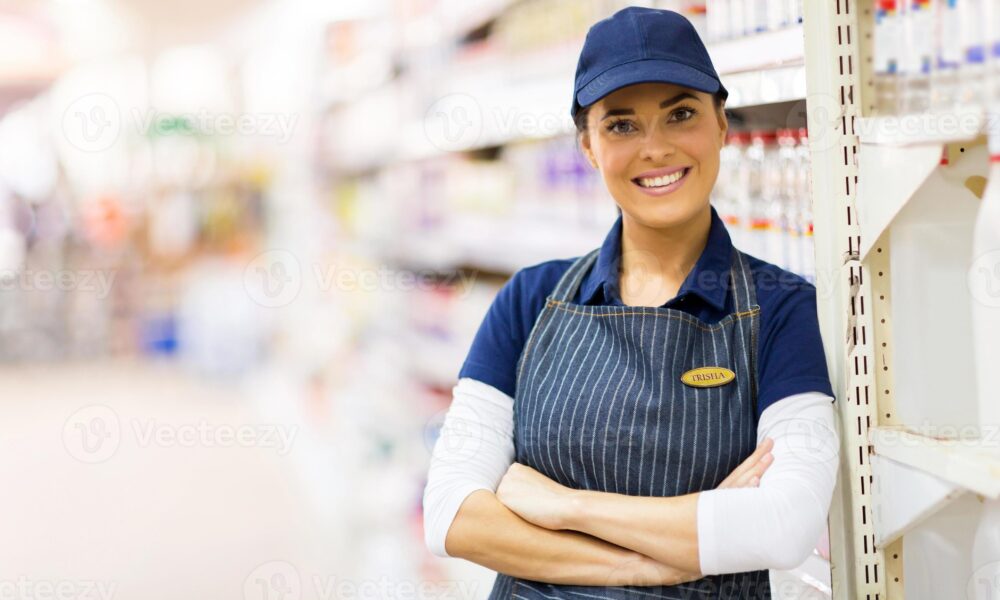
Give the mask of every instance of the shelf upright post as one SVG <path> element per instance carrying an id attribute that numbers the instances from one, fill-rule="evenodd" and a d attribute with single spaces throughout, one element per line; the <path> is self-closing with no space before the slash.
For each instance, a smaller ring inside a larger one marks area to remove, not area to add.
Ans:
<path id="1" fill-rule="evenodd" d="M 871 493 L 872 475 L 868 429 L 878 425 L 871 282 L 860 260 L 860 235 L 856 212 L 857 154 L 860 145 L 854 121 L 868 112 L 862 102 L 871 100 L 871 69 L 870 17 L 874 0 L 811 0 L 803 3 L 807 89 L 807 117 L 810 147 L 818 312 L 830 374 L 836 396 L 841 444 L 839 478 L 830 511 L 830 532 L 833 599 L 887 600 L 883 550 L 875 546 Z"/>

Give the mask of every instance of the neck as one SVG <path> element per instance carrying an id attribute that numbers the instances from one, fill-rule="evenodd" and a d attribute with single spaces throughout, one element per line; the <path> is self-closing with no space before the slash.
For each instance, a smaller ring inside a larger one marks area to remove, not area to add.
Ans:
<path id="1" fill-rule="evenodd" d="M 638 277 L 668 291 L 667 299 L 672 298 L 681 284 L 693 268 L 707 244 L 711 223 L 711 207 L 707 205 L 692 218 L 669 228 L 658 228 L 646 226 L 623 213 L 621 249 L 621 280 Z"/>

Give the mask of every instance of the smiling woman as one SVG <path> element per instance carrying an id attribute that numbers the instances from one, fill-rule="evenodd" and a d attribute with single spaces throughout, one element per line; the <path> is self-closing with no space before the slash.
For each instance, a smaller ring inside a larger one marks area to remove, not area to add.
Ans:
<path id="1" fill-rule="evenodd" d="M 462 557 L 498 571 L 490 599 L 549 600 L 555 598 L 712 598 L 741 600 L 771 597 L 768 569 L 789 569 L 804 561 L 822 534 L 836 478 L 839 445 L 833 424 L 832 393 L 816 315 L 815 288 L 802 278 L 736 249 L 710 201 L 728 128 L 723 106 L 728 95 L 690 21 L 671 11 L 628 7 L 591 27 L 578 63 L 572 111 L 582 152 L 601 177 L 621 212 L 601 246 L 575 259 L 547 261 L 518 271 L 498 294 L 477 333 L 454 390 L 454 400 L 433 455 L 424 498 L 426 543 L 437 555 Z"/>

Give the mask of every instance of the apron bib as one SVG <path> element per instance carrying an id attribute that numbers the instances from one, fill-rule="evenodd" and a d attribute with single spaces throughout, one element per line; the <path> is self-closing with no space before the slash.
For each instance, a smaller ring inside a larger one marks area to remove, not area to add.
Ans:
<path id="1" fill-rule="evenodd" d="M 580 285 L 599 253 L 599 248 L 579 258 L 561 278 L 536 321 L 518 362 L 514 408 L 515 461 L 529 466 L 567 487 L 639 496 L 670 497 L 714 488 L 756 449 L 756 358 L 759 312 L 751 273 L 744 255 L 734 248 L 729 277 L 736 311 L 712 325 L 682 311 L 665 307 L 587 306 L 572 303 Z M 770 599 L 768 570 L 742 573 L 707 576 L 699 580 L 672 586 L 583 586 L 547 584 L 498 574 L 489 600 L 516 598 L 524 600 L 579 599 Z M 700 367 L 722 367 L 735 373 L 733 381 L 714 387 L 692 387 L 682 382 L 681 375 Z"/>

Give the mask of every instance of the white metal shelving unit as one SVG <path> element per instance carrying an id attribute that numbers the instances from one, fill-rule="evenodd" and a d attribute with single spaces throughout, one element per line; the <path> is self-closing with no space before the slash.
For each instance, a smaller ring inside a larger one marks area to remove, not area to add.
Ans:
<path id="1" fill-rule="evenodd" d="M 1000 496 L 1000 454 L 981 440 L 938 439 L 915 431 L 918 423 L 906 423 L 898 409 L 915 400 L 895 397 L 894 372 L 894 348 L 890 248 L 893 223 L 906 203 L 927 194 L 981 194 L 987 167 L 982 136 L 985 120 L 982 106 L 957 106 L 952 111 L 897 117 L 875 117 L 872 59 L 873 0 L 830 0 L 805 3 L 806 62 L 820 321 L 839 410 L 842 447 L 840 479 L 831 510 L 833 597 L 839 599 L 900 599 L 904 597 L 903 542 L 906 533 L 960 497 L 971 492 L 990 499 Z M 966 597 L 965 588 L 954 590 L 953 598 Z M 951 159 L 942 167 L 942 151 Z M 906 298 L 899 301 L 920 302 L 921 298 Z"/>

